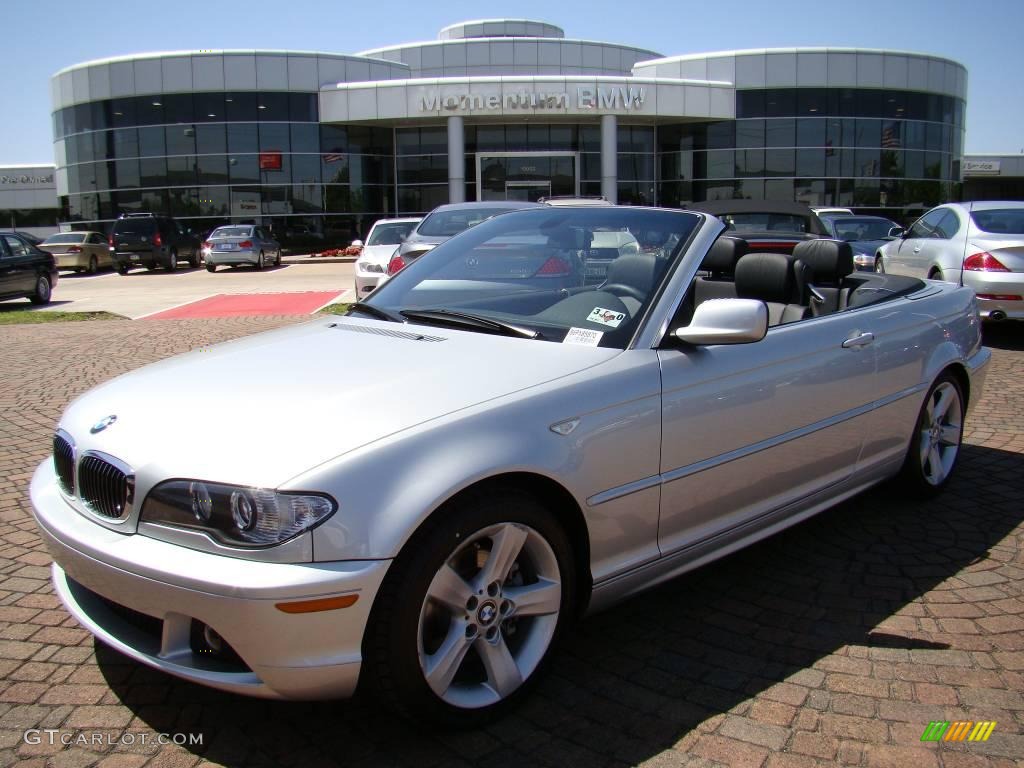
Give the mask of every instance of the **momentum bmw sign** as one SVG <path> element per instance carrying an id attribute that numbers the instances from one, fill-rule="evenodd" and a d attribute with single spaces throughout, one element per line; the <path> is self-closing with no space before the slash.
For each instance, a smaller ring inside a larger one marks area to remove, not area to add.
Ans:
<path id="1" fill-rule="evenodd" d="M 570 98 L 574 98 L 574 106 L 579 109 L 597 109 L 626 110 L 642 108 L 646 97 L 645 87 L 581 87 L 571 91 L 550 92 L 525 90 L 501 94 L 466 93 L 440 94 L 435 90 L 421 95 L 419 107 L 422 112 L 475 110 L 473 111 L 528 109 L 565 109 L 569 106 Z"/>

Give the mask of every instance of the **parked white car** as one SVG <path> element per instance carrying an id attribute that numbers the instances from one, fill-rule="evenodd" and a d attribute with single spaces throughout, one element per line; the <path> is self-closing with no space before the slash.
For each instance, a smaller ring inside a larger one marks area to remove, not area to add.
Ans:
<path id="1" fill-rule="evenodd" d="M 388 263 L 402 242 L 421 220 L 420 216 L 415 218 L 381 219 L 374 223 L 369 233 L 365 244 L 355 264 L 355 282 L 357 299 L 372 292 L 386 275 Z"/>
<path id="2" fill-rule="evenodd" d="M 991 201 L 941 205 L 927 212 L 900 238 L 880 247 L 875 258 L 875 271 L 952 282 L 973 288 L 976 292 L 981 316 L 989 320 L 1024 319 L 1024 202 L 1006 201 Z"/>

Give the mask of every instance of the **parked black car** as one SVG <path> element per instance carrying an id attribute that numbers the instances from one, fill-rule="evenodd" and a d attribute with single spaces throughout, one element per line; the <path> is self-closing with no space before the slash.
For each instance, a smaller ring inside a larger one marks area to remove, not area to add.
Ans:
<path id="1" fill-rule="evenodd" d="M 29 298 L 33 303 L 42 305 L 49 303 L 52 291 L 57 282 L 58 273 L 54 256 L 36 247 L 18 233 L 1 233 L 0 238 L 0 300 L 15 298 Z"/>
<path id="2" fill-rule="evenodd" d="M 122 276 L 135 266 L 143 266 L 149 269 L 164 267 L 170 271 L 177 269 L 178 263 L 186 259 L 192 268 L 199 267 L 202 259 L 199 238 L 171 217 L 149 213 L 134 213 L 120 216 L 115 222 L 109 237 L 113 265 Z"/>

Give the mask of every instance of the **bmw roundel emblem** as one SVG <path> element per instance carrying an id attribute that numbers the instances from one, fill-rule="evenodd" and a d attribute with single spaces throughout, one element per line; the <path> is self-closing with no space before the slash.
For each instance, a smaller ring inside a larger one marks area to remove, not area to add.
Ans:
<path id="1" fill-rule="evenodd" d="M 107 415 L 91 427 L 90 432 L 94 434 L 101 432 L 118 420 L 116 415 Z"/>

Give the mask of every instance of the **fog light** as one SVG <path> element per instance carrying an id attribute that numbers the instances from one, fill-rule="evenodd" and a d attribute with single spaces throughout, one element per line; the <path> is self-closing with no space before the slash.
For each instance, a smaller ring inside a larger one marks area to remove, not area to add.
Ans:
<path id="1" fill-rule="evenodd" d="M 205 484 L 197 482 L 189 483 L 189 489 L 192 511 L 197 520 L 203 523 L 208 522 L 212 516 L 213 506 L 213 502 L 209 491 Z"/>
<path id="2" fill-rule="evenodd" d="M 246 492 L 236 491 L 231 494 L 230 501 L 233 521 L 240 531 L 250 531 L 255 527 L 256 521 L 256 510 L 254 501 Z"/>

